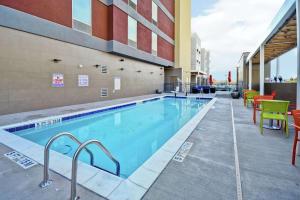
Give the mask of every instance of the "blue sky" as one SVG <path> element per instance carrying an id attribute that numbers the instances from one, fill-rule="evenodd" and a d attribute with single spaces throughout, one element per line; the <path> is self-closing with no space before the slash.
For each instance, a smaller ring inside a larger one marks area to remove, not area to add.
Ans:
<path id="1" fill-rule="evenodd" d="M 202 0 L 192 0 L 192 31 L 197 32 L 201 39 L 201 46 L 211 51 L 211 74 L 218 80 L 223 80 L 230 69 L 235 74 L 235 69 L 242 53 L 243 52 L 250 51 L 257 47 L 259 40 L 264 34 L 271 21 L 285 0 Z M 296 58 L 295 50 L 294 50 L 285 54 L 280 58 L 281 70 L 281 75 L 287 79 L 296 76 Z M 276 62 L 271 63 L 273 69 L 275 68 Z"/>
<path id="2" fill-rule="evenodd" d="M 216 4 L 217 0 L 192 0 L 192 17 L 195 17 L 199 15 L 205 15 L 205 11 L 208 9 L 210 9 L 214 4 L 215 2 Z"/>

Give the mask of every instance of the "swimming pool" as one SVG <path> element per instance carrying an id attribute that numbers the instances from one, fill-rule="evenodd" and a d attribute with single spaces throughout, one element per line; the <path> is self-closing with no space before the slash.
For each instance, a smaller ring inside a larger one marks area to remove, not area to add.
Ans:
<path id="1" fill-rule="evenodd" d="M 79 115 L 66 117 L 59 119 L 53 123 L 43 124 L 27 125 L 27 128 L 17 128 L 13 131 L 8 129 L 9 132 L 44 146 L 51 137 L 62 132 L 69 132 L 76 136 L 82 142 L 92 139 L 100 140 L 104 145 L 120 163 L 121 169 L 121 177 L 127 178 L 149 158 L 181 128 L 203 108 L 211 99 L 187 98 L 179 98 L 165 97 L 139 103 L 132 103 L 124 106 L 103 110 L 100 112 L 85 113 Z M 67 138 L 61 138 L 52 144 L 52 149 L 68 156 L 72 157 L 78 146 L 74 142 Z M 110 172 L 115 172 L 115 164 L 94 146 L 90 144 L 89 149 L 94 152 L 96 165 Z M 90 156 L 85 152 L 83 152 L 78 159 L 86 163 L 90 163 Z"/>

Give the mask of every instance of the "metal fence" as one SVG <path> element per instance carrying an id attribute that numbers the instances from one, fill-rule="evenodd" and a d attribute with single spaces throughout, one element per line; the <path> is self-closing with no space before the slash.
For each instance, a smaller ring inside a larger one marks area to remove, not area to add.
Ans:
<path id="1" fill-rule="evenodd" d="M 193 91 L 193 87 L 197 86 L 200 84 L 192 83 L 187 83 L 189 84 L 181 83 L 165 83 L 164 86 L 164 92 L 168 93 L 174 91 L 176 91 L 184 93 L 192 93 Z M 236 87 L 232 85 L 230 86 L 226 85 L 224 85 L 222 86 L 214 86 L 215 89 L 216 87 L 216 91 L 231 91 Z M 178 90 L 175 89 L 178 88 Z"/>
<path id="2" fill-rule="evenodd" d="M 199 84 L 193 83 L 165 83 L 164 86 L 164 92 L 168 93 L 169 92 L 176 91 L 184 93 L 192 93 L 193 89 L 193 87 L 197 86 Z M 177 89 L 178 87 L 178 91 Z"/>

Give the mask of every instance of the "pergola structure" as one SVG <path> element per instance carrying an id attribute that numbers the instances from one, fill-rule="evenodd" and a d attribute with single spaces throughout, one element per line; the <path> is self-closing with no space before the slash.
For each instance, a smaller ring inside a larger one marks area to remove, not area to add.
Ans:
<path id="1" fill-rule="evenodd" d="M 260 88 L 260 92 L 262 96 L 264 93 L 264 86 L 265 76 L 264 78 L 265 63 L 277 58 L 281 55 L 294 48 L 297 47 L 297 107 L 300 108 L 300 47 L 296 45 L 299 44 L 300 38 L 300 30 L 299 23 L 297 23 L 300 18 L 300 0 L 286 0 L 282 7 L 274 19 L 266 35 L 262 41 L 256 49 L 251 53 L 249 55 L 247 59 L 247 63 L 249 63 L 249 89 L 252 89 L 252 64 L 259 64 Z"/>

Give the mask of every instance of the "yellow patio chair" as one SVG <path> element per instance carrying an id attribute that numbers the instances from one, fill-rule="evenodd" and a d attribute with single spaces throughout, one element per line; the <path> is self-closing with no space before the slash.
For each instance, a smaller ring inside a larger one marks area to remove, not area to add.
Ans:
<path id="1" fill-rule="evenodd" d="M 281 121 L 285 123 L 285 130 L 287 138 L 289 134 L 288 131 L 288 113 L 289 101 L 273 100 L 265 100 L 261 102 L 262 108 L 260 122 L 260 126 L 261 134 L 263 134 L 263 121 L 266 119 L 273 120 L 277 120 Z"/>

